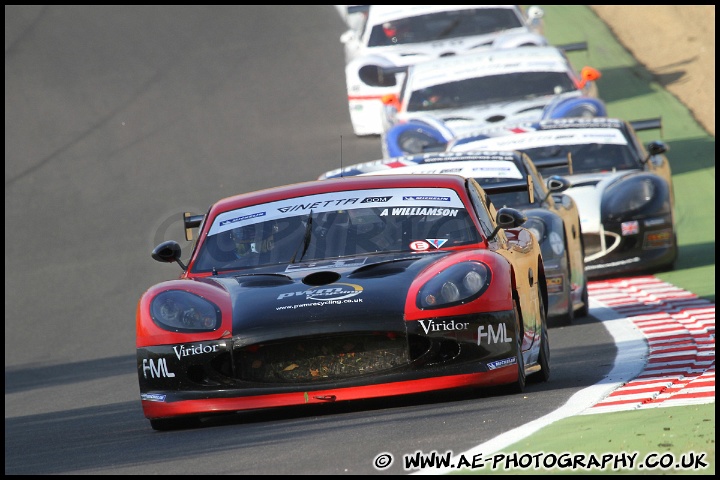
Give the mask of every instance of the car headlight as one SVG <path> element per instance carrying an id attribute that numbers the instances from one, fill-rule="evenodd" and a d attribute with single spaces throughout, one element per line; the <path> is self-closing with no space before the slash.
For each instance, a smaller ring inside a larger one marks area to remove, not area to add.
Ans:
<path id="1" fill-rule="evenodd" d="M 416 154 L 434 151 L 444 151 L 446 143 L 441 142 L 434 137 L 424 132 L 420 129 L 414 129 L 412 130 L 408 130 L 399 135 L 398 140 L 398 144 L 402 151 L 408 154 Z"/>
<path id="2" fill-rule="evenodd" d="M 661 185 L 657 184 L 658 180 L 648 176 L 626 179 L 611 186 L 607 189 L 603 196 L 602 212 L 604 217 L 607 215 L 611 218 L 626 218 L 630 215 L 636 214 L 643 210 L 647 210 L 654 213 L 663 209 L 663 205 L 651 205 L 660 195 Z"/>
<path id="3" fill-rule="evenodd" d="M 217 330 L 221 323 L 221 315 L 220 310 L 217 306 L 205 299 L 189 292 L 177 290 L 170 290 L 158 294 L 152 301 L 150 307 L 150 313 L 153 320 L 160 328 L 171 331 L 192 333 Z"/>
<path id="4" fill-rule="evenodd" d="M 479 296 L 488 288 L 491 276 L 489 268 L 485 264 L 478 262 L 464 262 L 452 266 L 435 276 L 419 290 L 417 302 L 419 308 L 427 309 L 445 307 L 467 302 Z"/>

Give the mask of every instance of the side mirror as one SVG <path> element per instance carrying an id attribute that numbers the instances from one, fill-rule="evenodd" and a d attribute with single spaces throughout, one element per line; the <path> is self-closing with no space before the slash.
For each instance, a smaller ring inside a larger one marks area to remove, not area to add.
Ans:
<path id="1" fill-rule="evenodd" d="M 155 247 L 152 252 L 152 258 L 163 263 L 170 263 L 177 262 L 183 270 L 187 270 L 187 266 L 184 265 L 180 259 L 181 255 L 181 246 L 175 241 L 170 240 L 162 243 Z"/>
<path id="2" fill-rule="evenodd" d="M 500 229 L 516 228 L 524 224 L 527 220 L 527 216 L 517 209 L 508 207 L 504 207 L 498 210 L 496 220 L 497 226 L 488 238 L 488 241 L 492 241 L 496 236 Z"/>
<path id="3" fill-rule="evenodd" d="M 355 33 L 353 30 L 349 30 L 345 32 L 340 36 L 340 42 L 344 44 L 354 39 L 355 35 Z"/>
<path id="4" fill-rule="evenodd" d="M 571 182 L 565 178 L 560 176 L 554 175 L 549 178 L 546 182 L 548 189 L 551 193 L 560 193 L 566 190 L 572 186 Z"/>
<path id="5" fill-rule="evenodd" d="M 399 98 L 397 94 L 386 94 L 381 97 L 381 102 L 382 100 L 383 105 L 393 107 L 397 112 L 400 108 L 400 103 Z"/>
<path id="6" fill-rule="evenodd" d="M 645 164 L 654 156 L 663 154 L 669 150 L 669 147 L 665 143 L 658 141 L 653 141 L 646 145 L 646 148 L 648 152 L 648 156 L 645 160 Z M 663 162 L 659 160 L 652 162 L 658 165 Z"/>
<path id="7" fill-rule="evenodd" d="M 592 67 L 586 66 L 581 69 L 580 75 L 581 77 L 579 88 L 583 89 L 588 82 L 599 80 L 598 79 L 602 77 L 600 71 Z"/>
<path id="8" fill-rule="evenodd" d="M 370 86 L 375 87 L 391 87 L 397 85 L 397 79 L 394 70 L 381 67 L 377 65 L 363 65 L 358 71 L 358 75 L 361 81 Z"/>
<path id="9" fill-rule="evenodd" d="M 648 151 L 651 155 L 659 155 L 664 153 L 669 150 L 668 146 L 664 143 L 659 141 L 654 141 L 649 143 L 646 147 Z"/>

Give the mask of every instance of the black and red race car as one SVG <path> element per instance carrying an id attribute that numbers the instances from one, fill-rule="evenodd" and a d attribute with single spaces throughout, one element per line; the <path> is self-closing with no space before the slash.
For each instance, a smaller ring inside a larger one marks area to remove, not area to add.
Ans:
<path id="1" fill-rule="evenodd" d="M 157 261 L 178 263 L 182 269 L 179 278 L 154 285 L 143 294 L 137 306 L 137 365 L 142 407 L 154 430 L 194 427 L 210 414 L 384 397 L 458 388 L 500 386 L 511 391 L 523 391 L 528 377 L 545 382 L 550 374 L 546 283 L 541 251 L 534 235 L 521 226 L 527 218 L 512 207 L 496 210 L 483 189 L 474 180 L 452 175 L 399 175 L 383 177 L 356 177 L 307 182 L 243 194 L 218 201 L 203 215 L 185 214 L 186 235 L 200 229 L 186 265 L 178 242 L 166 240 L 151 252 Z"/>

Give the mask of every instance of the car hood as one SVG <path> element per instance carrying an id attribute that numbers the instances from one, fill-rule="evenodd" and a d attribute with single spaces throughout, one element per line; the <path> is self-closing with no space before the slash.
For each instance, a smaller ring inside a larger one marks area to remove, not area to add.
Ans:
<path id="1" fill-rule="evenodd" d="M 205 281 L 218 285 L 229 293 L 233 308 L 233 334 L 238 345 L 253 344 L 277 339 L 321 334 L 326 333 L 388 331 L 405 332 L 404 312 L 407 293 L 412 282 L 422 270 L 449 253 L 436 252 L 429 254 L 412 254 L 404 256 L 367 256 L 267 268 L 206 278 Z"/>
<path id="2" fill-rule="evenodd" d="M 572 198 L 577 205 L 581 221 L 581 228 L 584 233 L 598 233 L 602 230 L 601 206 L 603 197 L 608 187 L 623 178 L 638 171 L 636 170 L 628 170 L 626 171 L 571 175 L 565 177 L 572 182 L 572 187 L 563 192 Z"/>

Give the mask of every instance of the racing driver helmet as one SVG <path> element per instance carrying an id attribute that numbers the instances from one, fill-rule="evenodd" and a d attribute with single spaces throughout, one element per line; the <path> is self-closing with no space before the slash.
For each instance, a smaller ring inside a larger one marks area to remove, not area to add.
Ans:
<path id="1" fill-rule="evenodd" d="M 270 251 L 274 248 L 274 239 L 273 235 L 279 230 L 275 222 L 265 222 L 236 228 L 231 230 L 231 238 L 234 245 L 236 258 L 241 258 L 254 253 L 266 253 Z"/>

